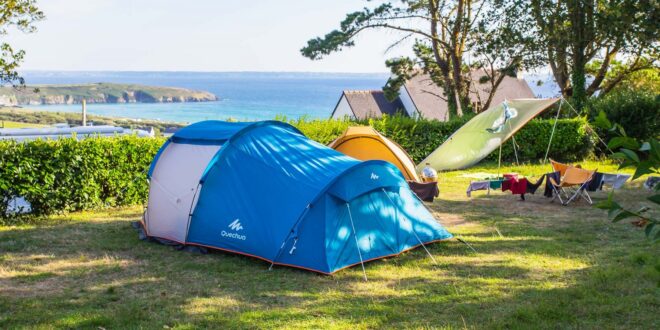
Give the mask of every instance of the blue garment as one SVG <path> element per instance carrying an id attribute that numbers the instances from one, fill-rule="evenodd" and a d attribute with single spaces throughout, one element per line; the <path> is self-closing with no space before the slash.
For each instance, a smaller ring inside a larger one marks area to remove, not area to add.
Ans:
<path id="1" fill-rule="evenodd" d="M 183 129 L 173 136 L 194 143 L 196 138 L 203 138 L 204 142 L 225 140 L 220 150 L 208 165 L 200 181 L 199 197 L 190 219 L 185 243 L 214 248 L 251 256 L 278 264 L 296 267 L 328 274 L 361 262 L 397 254 L 424 243 L 447 239 L 453 237 L 433 217 L 412 192 L 400 171 L 393 165 L 383 161 L 358 161 L 309 139 L 292 126 L 278 122 L 259 122 L 251 124 L 213 124 L 220 128 L 220 134 L 214 138 L 212 130 Z"/>

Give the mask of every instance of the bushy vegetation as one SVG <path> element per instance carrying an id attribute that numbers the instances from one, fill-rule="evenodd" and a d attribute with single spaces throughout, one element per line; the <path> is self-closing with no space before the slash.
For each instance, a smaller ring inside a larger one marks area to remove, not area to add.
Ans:
<path id="1" fill-rule="evenodd" d="M 360 121 L 338 120 L 293 120 L 287 121 L 296 127 L 313 140 L 326 144 L 334 140 L 350 125 L 370 125 L 380 132 L 400 145 L 409 153 L 415 162 L 421 161 L 447 139 L 454 132 L 464 124 L 470 118 L 460 118 L 445 122 L 422 120 L 415 120 L 404 117 L 390 117 L 386 116 L 380 119 L 373 119 Z M 593 144 L 586 128 L 586 121 L 582 119 L 559 119 L 549 155 L 554 158 L 569 161 L 586 158 L 592 153 Z M 544 157 L 555 119 L 541 119 L 531 121 L 515 135 L 518 151 L 520 161 L 536 161 Z M 502 157 L 506 160 L 515 160 L 512 142 L 507 142 L 502 149 Z M 490 159 L 497 159 L 497 152 L 491 154 Z"/>
<path id="2" fill-rule="evenodd" d="M 91 138 L 79 141 L 75 139 L 39 140 L 23 143 L 3 140 L 0 145 L 0 218 L 9 216 L 6 213 L 7 202 L 14 197 L 23 196 L 31 205 L 33 215 L 41 215 L 111 206 L 139 204 L 146 200 L 147 190 L 145 175 L 153 157 L 164 140 L 126 136 L 113 138 Z"/>
<path id="3" fill-rule="evenodd" d="M 586 120 L 578 118 L 572 119 L 560 119 L 557 124 L 556 130 L 552 140 L 548 156 L 551 158 L 564 161 L 574 161 L 583 159 L 592 155 L 595 143 L 593 134 L 589 133 Z M 516 150 L 520 161 L 534 161 L 543 159 L 547 148 L 554 122 L 554 119 L 548 120 L 533 120 L 515 134 Z M 502 159 L 509 161 L 516 159 L 513 147 L 513 140 L 505 143 L 502 148 Z M 498 151 L 494 151 L 488 158 L 492 160 L 496 160 L 498 155 Z"/>
<path id="4" fill-rule="evenodd" d="M 627 136 L 641 140 L 646 140 L 657 137 L 660 131 L 660 95 L 647 91 L 639 90 L 623 89 L 599 98 L 594 98 L 588 106 L 588 113 L 591 120 L 593 120 L 598 116 L 600 112 L 604 113 L 609 121 L 617 124 L 624 129 Z M 606 141 L 618 134 L 617 132 L 609 132 L 603 128 L 597 131 L 601 137 Z"/>
<path id="5" fill-rule="evenodd" d="M 40 140 L 23 143 L 0 141 L 0 217 L 9 217 L 6 213 L 7 201 L 22 195 L 32 205 L 32 214 L 41 215 L 111 206 L 145 203 L 148 189 L 145 178 L 146 172 L 155 154 L 165 140 L 131 137 L 95 138 L 78 141 L 74 139 Z M 385 117 L 381 119 L 356 122 L 345 120 L 316 120 L 302 119 L 290 122 L 313 140 L 326 144 L 338 137 L 350 125 L 371 125 L 409 151 L 415 161 L 419 162 L 444 141 L 467 120 L 465 118 L 448 122 L 428 121 L 418 121 L 401 117 Z M 582 119 L 561 119 L 558 124 L 550 155 L 560 160 L 572 160 L 585 158 L 592 150 Z M 520 159 L 530 161 L 543 158 L 554 120 L 533 120 L 516 135 Z M 512 147 L 509 142 L 503 149 L 503 158 L 514 159 Z M 490 157 L 497 157 L 496 153 Z"/>

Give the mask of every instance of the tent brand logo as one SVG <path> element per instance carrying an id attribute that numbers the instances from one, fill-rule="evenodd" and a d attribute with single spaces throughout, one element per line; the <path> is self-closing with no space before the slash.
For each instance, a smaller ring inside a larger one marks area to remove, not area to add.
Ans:
<path id="1" fill-rule="evenodd" d="M 237 233 L 235 233 L 239 231 L 244 229 L 243 228 L 239 220 L 240 219 L 236 219 L 228 225 L 229 226 L 227 227 L 236 232 L 229 232 L 225 231 L 225 230 L 221 231 L 221 236 L 224 237 L 241 240 L 246 240 L 246 235 L 241 235 Z"/>
<path id="2" fill-rule="evenodd" d="M 378 180 L 379 178 L 380 177 L 376 174 L 372 172 L 370 178 L 373 180 Z"/>
<path id="3" fill-rule="evenodd" d="M 229 228 L 235 231 L 239 231 L 243 229 L 243 228 L 239 220 L 240 219 L 235 219 L 233 222 L 228 225 Z"/>

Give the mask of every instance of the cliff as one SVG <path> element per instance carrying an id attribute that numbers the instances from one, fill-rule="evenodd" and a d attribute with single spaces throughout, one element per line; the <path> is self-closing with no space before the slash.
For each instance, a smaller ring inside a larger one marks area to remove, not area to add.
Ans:
<path id="1" fill-rule="evenodd" d="M 96 83 L 92 84 L 56 85 L 34 85 L 21 89 L 17 89 L 10 87 L 0 87 L 0 105 L 12 106 L 17 105 L 71 104 L 82 103 L 83 98 L 88 103 L 161 103 L 184 102 L 202 102 L 219 100 L 214 94 L 204 91 L 198 91 L 181 88 L 149 86 L 132 84 Z"/>

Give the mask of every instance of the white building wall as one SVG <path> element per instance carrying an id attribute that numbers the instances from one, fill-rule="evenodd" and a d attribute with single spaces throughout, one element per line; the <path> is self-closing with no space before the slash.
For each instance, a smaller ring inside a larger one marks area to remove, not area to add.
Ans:
<path id="1" fill-rule="evenodd" d="M 405 86 L 401 86 L 399 92 L 399 97 L 405 109 L 405 110 L 411 118 L 417 118 L 418 116 L 418 111 L 413 102 Z"/>
<path id="2" fill-rule="evenodd" d="M 346 116 L 349 116 L 350 119 L 355 119 L 355 115 L 354 115 L 346 98 L 344 94 L 342 96 L 336 107 L 333 112 L 332 118 L 335 119 L 342 119 Z"/>

